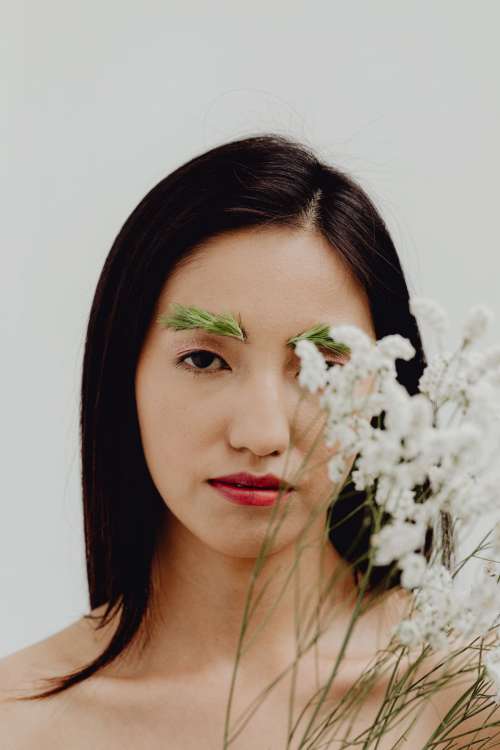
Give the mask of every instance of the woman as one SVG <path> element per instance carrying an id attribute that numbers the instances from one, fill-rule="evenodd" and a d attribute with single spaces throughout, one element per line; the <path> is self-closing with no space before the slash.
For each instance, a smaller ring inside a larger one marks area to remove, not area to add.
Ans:
<path id="1" fill-rule="evenodd" d="M 410 361 L 397 360 L 398 379 L 413 394 L 426 361 L 417 325 L 408 308 L 408 291 L 398 256 L 382 219 L 364 191 L 342 172 L 323 163 L 305 146 L 272 134 L 235 141 L 210 150 L 176 169 L 146 195 L 123 225 L 104 264 L 91 309 L 84 356 L 81 399 L 82 475 L 90 614 L 47 639 L 4 659 L 0 666 L 1 689 L 17 700 L 2 703 L 9 747 L 221 748 L 228 737 L 226 709 L 243 614 L 254 567 L 273 514 L 282 521 L 254 590 L 260 595 L 253 617 L 258 624 L 274 609 L 239 660 L 231 716 L 238 717 L 262 689 L 287 668 L 296 655 L 295 596 L 305 602 L 318 575 L 337 574 L 324 611 L 336 616 L 298 666 L 294 719 L 324 681 L 337 654 L 362 578 L 378 602 L 360 619 L 328 697 L 330 707 L 359 677 L 375 652 L 386 644 L 404 598 L 393 571 L 375 567 L 367 578 L 366 551 L 370 533 L 359 492 L 329 509 L 334 523 L 322 555 L 312 542 L 303 552 L 295 585 L 278 596 L 294 560 L 296 542 L 302 533 L 310 543 L 326 529 L 323 512 L 307 530 L 307 521 L 329 483 L 325 460 L 333 453 L 320 443 L 314 454 L 314 467 L 297 474 L 315 439 L 310 427 L 318 410 L 317 394 L 309 394 L 295 413 L 301 391 L 297 379 L 300 362 L 289 341 L 320 323 L 357 325 L 374 340 L 393 332 L 408 337 L 418 354 Z M 286 747 L 291 680 L 289 671 L 230 746 L 241 749 Z M 197 307 L 208 321 L 221 321 L 230 311 L 237 320 L 231 335 L 175 324 L 175 312 Z M 272 497 L 271 490 L 235 490 L 234 483 L 270 482 L 298 477 L 290 492 L 261 507 L 247 503 Z M 423 747 L 439 716 L 432 707 L 412 731 L 409 748 Z M 381 688 L 374 688 L 357 727 L 369 725 L 377 709 Z M 324 350 L 329 366 L 342 366 L 343 356 Z M 317 603 L 312 596 L 303 610 L 304 618 L 314 613 Z M 344 477 L 346 488 L 354 455 Z M 215 479 L 233 482 L 232 490 Z"/>

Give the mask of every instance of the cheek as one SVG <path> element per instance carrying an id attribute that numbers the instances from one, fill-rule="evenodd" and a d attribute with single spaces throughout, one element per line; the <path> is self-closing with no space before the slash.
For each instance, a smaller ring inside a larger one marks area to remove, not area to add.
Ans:
<path id="1" fill-rule="evenodd" d="M 137 368 L 135 382 L 135 393 L 140 436 L 147 465 L 153 481 L 162 497 L 174 497 L 174 493 L 190 492 L 193 483 L 207 471 L 206 463 L 210 450 L 218 436 L 217 431 L 219 422 L 214 412 L 213 399 L 205 403 L 203 397 L 197 394 L 195 377 L 169 370 L 152 359 L 146 359 Z"/>
<path id="2" fill-rule="evenodd" d="M 193 426 L 197 423 L 191 418 L 189 401 L 184 399 L 177 388 L 170 386 L 164 372 L 160 372 L 151 366 L 138 367 L 135 382 L 135 395 L 140 436 L 147 465 L 153 480 L 159 491 L 165 497 L 163 484 L 185 473 L 171 470 L 188 461 L 191 450 L 191 442 L 196 432 Z"/>

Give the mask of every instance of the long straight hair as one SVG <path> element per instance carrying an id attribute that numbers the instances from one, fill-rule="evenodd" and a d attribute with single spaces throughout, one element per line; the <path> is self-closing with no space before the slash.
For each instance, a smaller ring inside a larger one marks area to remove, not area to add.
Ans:
<path id="1" fill-rule="evenodd" d="M 54 687 L 17 700 L 30 700 L 54 695 L 91 676 L 136 642 L 150 615 L 153 558 L 166 505 L 149 475 L 140 438 L 134 390 L 135 366 L 161 290 L 170 274 L 196 252 L 198 245 L 227 231 L 262 225 L 314 228 L 326 238 L 367 292 L 377 339 L 395 332 L 409 339 L 417 352 L 413 360 L 396 362 L 398 380 L 411 395 L 418 391 L 418 382 L 426 363 L 418 326 L 409 309 L 409 293 L 398 255 L 383 219 L 364 190 L 342 170 L 321 162 L 308 146 L 272 132 L 225 143 L 189 160 L 157 183 L 136 206 L 119 231 L 106 258 L 95 291 L 87 326 L 81 386 L 80 430 L 85 548 L 90 610 L 106 605 L 98 627 L 119 613 L 118 623 L 110 642 L 97 658 L 71 674 L 43 679 Z M 357 493 L 346 503 L 335 503 L 331 513 L 337 527 L 329 539 L 342 556 L 351 561 L 370 543 L 364 514 L 352 512 L 363 505 L 364 493 Z M 381 567 L 374 569 L 371 584 L 376 587 L 388 571 Z M 390 586 L 398 583 L 398 575 L 392 575 Z M 342 514 L 350 519 L 342 524 Z"/>

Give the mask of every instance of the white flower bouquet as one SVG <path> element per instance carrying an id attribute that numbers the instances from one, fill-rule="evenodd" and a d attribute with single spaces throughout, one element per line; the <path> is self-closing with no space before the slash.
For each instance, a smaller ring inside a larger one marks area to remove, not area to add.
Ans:
<path id="1" fill-rule="evenodd" d="M 311 340 L 297 341 L 296 350 L 301 361 L 300 384 L 304 391 L 319 393 L 326 419 L 323 437 L 327 446 L 337 448 L 328 463 L 328 476 L 339 487 L 334 502 L 341 502 L 349 456 L 357 455 L 350 479 L 355 491 L 365 491 L 372 531 L 358 598 L 327 680 L 318 691 L 319 697 L 300 738 L 291 720 L 287 747 L 302 748 L 356 747 L 360 748 L 417 747 L 403 744 L 427 704 L 454 684 L 446 712 L 437 716 L 435 727 L 421 743 L 421 748 L 500 748 L 500 638 L 500 590 L 497 563 L 500 559 L 500 345 L 473 351 L 493 316 L 483 305 L 470 309 L 458 347 L 450 352 L 443 347 L 449 325 L 445 312 L 433 301 L 412 297 L 409 308 L 418 321 L 431 326 L 438 344 L 419 381 L 419 392 L 411 396 L 397 380 L 396 359 L 410 360 L 416 352 L 408 340 L 395 334 L 374 342 L 357 327 L 343 325 L 329 329 L 330 336 L 350 348 L 351 358 L 342 366 L 329 369 L 319 350 Z M 405 611 L 390 634 L 390 643 L 332 707 L 327 707 L 327 697 L 339 673 L 355 623 L 371 605 L 365 605 L 364 589 L 368 574 L 380 565 L 399 575 L 399 585 L 405 596 Z M 360 731 L 356 720 L 379 677 L 386 674 L 376 710 Z M 232 690 L 226 716 L 225 747 L 229 747 L 238 734 L 238 723 L 231 722 Z M 469 551 L 464 551 L 482 522 L 487 524 L 486 534 Z M 243 623 L 233 679 L 233 686 L 246 630 L 246 619 Z M 314 642 L 316 634 L 305 647 L 297 649 L 298 659 Z M 368 391 L 360 386 L 369 377 L 372 386 Z"/>

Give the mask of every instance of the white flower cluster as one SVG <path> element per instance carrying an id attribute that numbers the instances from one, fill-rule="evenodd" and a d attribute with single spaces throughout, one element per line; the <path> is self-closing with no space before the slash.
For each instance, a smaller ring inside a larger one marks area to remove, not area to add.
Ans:
<path id="1" fill-rule="evenodd" d="M 416 587 L 414 593 L 414 612 L 412 617 L 404 620 L 396 626 L 395 631 L 401 643 L 411 647 L 419 647 L 427 642 L 436 650 L 446 648 L 459 640 L 466 641 L 486 634 L 492 628 L 498 626 L 500 614 L 500 588 L 495 576 L 490 575 L 485 569 L 480 571 L 473 584 L 466 586 L 463 581 L 453 577 L 447 568 L 438 563 L 428 564 L 423 555 L 415 555 L 416 559 L 409 564 L 411 576 L 408 580 L 409 588 Z M 408 570 L 408 560 L 403 560 L 402 583 L 405 587 L 404 577 Z"/>
<path id="2" fill-rule="evenodd" d="M 299 384 L 314 393 L 318 388 L 322 388 L 326 385 L 328 368 L 325 360 L 314 344 L 305 338 L 297 342 L 295 346 L 295 351 L 301 360 L 301 369 L 299 375 Z"/>
<path id="3" fill-rule="evenodd" d="M 411 312 L 420 324 L 428 324 L 440 342 L 442 342 L 442 338 L 448 334 L 449 330 L 449 318 L 445 310 L 432 299 L 420 297 L 412 297 L 409 302 L 409 307 Z"/>
<path id="4" fill-rule="evenodd" d="M 421 553 L 428 528 L 439 529 L 443 512 L 450 515 L 455 533 L 466 539 L 477 520 L 487 512 L 497 521 L 492 536 L 492 554 L 500 557 L 500 345 L 478 353 L 469 350 L 485 332 L 492 314 L 481 305 L 471 309 L 466 319 L 460 343 L 455 351 L 446 351 L 442 344 L 449 325 L 445 312 L 429 299 L 411 298 L 410 311 L 430 324 L 441 341 L 440 351 L 431 358 L 419 381 L 419 393 L 411 396 L 397 380 L 395 359 L 411 360 L 416 351 L 410 342 L 396 333 L 374 342 L 356 326 L 332 326 L 329 336 L 350 346 L 352 356 L 344 366 L 327 370 L 322 356 L 311 342 L 300 342 L 297 351 L 302 360 L 301 384 L 313 392 L 319 387 L 324 388 L 320 400 L 328 415 L 325 431 L 326 445 L 338 447 L 327 468 L 333 482 L 341 479 L 348 454 L 357 453 L 357 464 L 352 476 L 356 489 L 372 491 L 374 506 L 391 517 L 372 538 L 375 565 L 387 565 L 396 562 L 401 571 L 401 586 L 413 592 L 414 616 L 398 624 L 397 635 L 404 645 L 428 643 L 437 649 L 457 638 L 484 634 L 500 617 L 500 586 L 486 569 L 476 579 L 474 588 L 465 590 L 450 570 L 439 564 L 442 541 L 436 533 L 429 563 Z M 384 430 L 371 425 L 370 420 L 384 412 Z M 427 483 L 425 497 L 417 497 L 415 489 Z M 362 386 L 369 378 L 373 386 L 368 390 Z"/>

